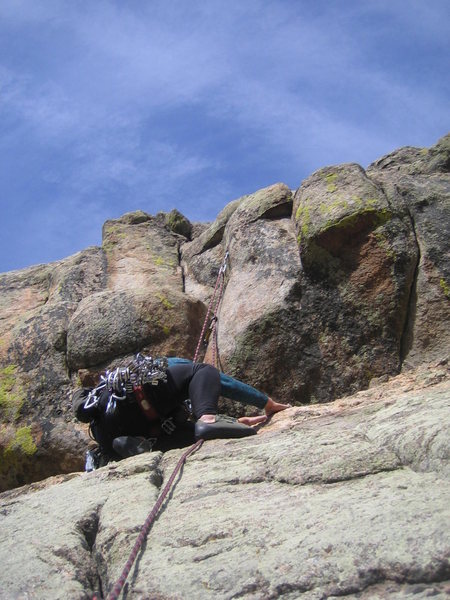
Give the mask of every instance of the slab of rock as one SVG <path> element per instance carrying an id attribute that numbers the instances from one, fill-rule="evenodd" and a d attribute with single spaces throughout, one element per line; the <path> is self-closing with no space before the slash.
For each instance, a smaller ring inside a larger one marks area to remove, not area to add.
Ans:
<path id="1" fill-rule="evenodd" d="M 255 436 L 242 440 L 220 440 L 208 442 L 190 458 L 153 527 L 129 575 L 124 592 L 126 598 L 247 598 L 303 598 L 310 600 L 329 598 L 447 598 L 450 591 L 449 484 L 449 376 L 445 365 L 419 372 L 409 373 L 334 403 L 291 409 L 277 415 Z M 155 452 L 112 464 L 89 474 L 75 473 L 0 494 L 0 524 L 3 540 L 1 546 L 0 598 L 89 598 L 101 589 L 105 595 L 119 576 L 158 493 L 168 479 L 182 451 L 172 451 L 163 456 Z"/>

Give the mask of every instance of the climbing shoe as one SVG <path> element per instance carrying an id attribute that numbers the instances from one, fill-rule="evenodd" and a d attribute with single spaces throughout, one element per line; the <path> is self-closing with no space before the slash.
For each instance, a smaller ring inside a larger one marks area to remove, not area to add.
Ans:
<path id="1" fill-rule="evenodd" d="M 202 439 L 206 440 L 226 438 L 239 438 L 257 434 L 256 433 L 256 429 L 238 422 L 237 419 L 223 415 L 216 415 L 216 419 L 214 423 L 208 423 L 198 420 L 195 424 L 195 435 L 197 439 Z"/>
<path id="2" fill-rule="evenodd" d="M 114 438 L 112 445 L 115 452 L 122 458 L 126 458 L 151 451 L 154 444 L 154 439 L 150 438 L 127 436 L 122 436 Z"/>

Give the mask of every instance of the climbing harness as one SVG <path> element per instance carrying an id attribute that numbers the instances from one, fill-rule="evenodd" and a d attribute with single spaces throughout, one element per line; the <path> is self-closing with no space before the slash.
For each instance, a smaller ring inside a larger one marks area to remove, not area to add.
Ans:
<path id="1" fill-rule="evenodd" d="M 155 504 L 147 517 L 146 521 L 142 527 L 138 537 L 120 576 L 107 597 L 107 600 L 117 600 L 121 592 L 130 571 L 140 549 L 145 540 L 149 530 L 161 506 L 168 494 L 178 473 L 190 455 L 200 448 L 204 440 L 200 439 L 183 453 L 163 490 Z M 98 600 L 96 595 L 92 600 Z"/>
<path id="2" fill-rule="evenodd" d="M 217 333 L 218 313 L 224 290 L 225 276 L 228 265 L 229 252 L 227 249 L 217 277 L 213 294 L 209 303 L 207 311 L 194 356 L 193 361 L 196 362 L 200 353 L 200 349 L 203 341 L 203 345 L 208 345 L 209 340 L 212 336 L 212 343 L 213 363 L 215 367 L 218 367 L 218 352 Z M 207 332 L 208 322 L 209 324 L 209 329 Z M 212 313 L 212 317 L 210 318 L 211 313 Z"/>

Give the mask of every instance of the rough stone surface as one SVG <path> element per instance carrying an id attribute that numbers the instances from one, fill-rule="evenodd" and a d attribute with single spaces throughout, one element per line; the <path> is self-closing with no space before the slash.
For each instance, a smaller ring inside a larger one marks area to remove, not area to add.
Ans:
<path id="1" fill-rule="evenodd" d="M 170 213 L 166 213 L 164 216 L 166 224 L 169 228 L 173 232 L 183 236 L 190 240 L 192 236 L 193 232 L 193 227 L 192 223 L 177 210 L 173 209 Z"/>
<path id="2" fill-rule="evenodd" d="M 235 354 L 239 338 L 252 323 L 257 321 L 268 312 L 279 309 L 284 305 L 284 301 L 298 282 L 300 267 L 299 255 L 295 247 L 290 218 L 292 207 L 292 193 L 286 186 L 279 184 L 262 190 L 243 199 L 231 217 L 225 230 L 224 244 L 229 253 L 229 275 L 221 307 L 219 329 L 221 357 L 225 360 Z"/>
<path id="3" fill-rule="evenodd" d="M 346 388 L 364 387 L 373 378 L 385 373 L 397 373 L 401 364 L 401 349 L 411 291 L 418 258 L 418 247 L 409 217 L 403 207 L 391 204 L 380 187 L 375 184 L 358 165 L 341 165 L 320 170 L 306 180 L 295 195 L 293 215 L 304 269 L 302 283 L 302 306 L 299 321 L 304 332 L 310 329 L 306 343 L 310 353 L 315 353 L 315 358 L 309 360 L 314 396 L 320 400 L 328 399 L 336 394 L 342 394 Z"/>
<path id="4" fill-rule="evenodd" d="M 195 239 L 190 243 L 182 246 L 182 263 L 184 271 L 186 291 L 201 299 L 210 298 L 218 273 L 224 255 L 224 251 L 221 244 L 226 224 L 243 199 L 238 199 L 229 203 L 219 214 L 215 221 Z"/>
<path id="5" fill-rule="evenodd" d="M 102 251 L 97 248 L 90 248 L 62 261 L 0 275 L 0 322 L 2 327 L 0 345 L 0 490 L 22 484 L 62 471 L 68 472 L 80 468 L 87 437 L 74 427 L 68 410 L 71 381 L 67 365 L 67 332 L 70 320 L 81 300 L 104 285 L 106 280 L 106 263 Z"/>
<path id="6" fill-rule="evenodd" d="M 375 379 L 447 355 L 450 344 L 448 328 L 449 316 L 449 211 L 448 136 L 429 149 L 403 148 L 375 163 L 366 172 L 359 165 L 347 164 L 321 169 L 305 180 L 294 195 L 292 217 L 290 191 L 281 183 L 233 202 L 223 211 L 214 224 L 192 243 L 182 246 L 182 263 L 185 270 L 186 288 L 199 298 L 211 298 L 220 264 L 227 248 L 230 252 L 223 299 L 217 328 L 220 364 L 225 371 L 240 377 L 282 400 L 300 403 L 329 401 L 347 392 L 365 388 Z M 205 358 L 212 361 L 211 342 Z"/>
<path id="7" fill-rule="evenodd" d="M 402 149 L 376 162 L 368 168 L 368 174 L 382 186 L 389 201 L 403 207 L 408 215 L 417 241 L 419 252 L 416 274 L 411 292 L 410 309 L 403 342 L 402 355 L 406 366 L 417 366 L 423 362 L 439 359 L 442 347 L 450 347 L 450 333 L 448 325 L 450 318 L 450 160 L 450 135 L 446 135 L 431 149 Z"/>
<path id="8" fill-rule="evenodd" d="M 450 592 L 449 482 L 449 372 L 445 363 L 398 376 L 334 403 L 293 408 L 277 415 L 254 436 L 243 440 L 219 440 L 205 443 L 187 462 L 133 566 L 124 589 L 123 598 L 198 599 L 293 599 L 318 600 L 333 598 L 394 599 L 447 598 Z M 0 598 L 84 599 L 101 590 L 105 596 L 119 577 L 141 527 L 182 452 L 174 450 L 164 454 L 146 454 L 104 467 L 95 472 L 60 476 L 1 494 Z"/>

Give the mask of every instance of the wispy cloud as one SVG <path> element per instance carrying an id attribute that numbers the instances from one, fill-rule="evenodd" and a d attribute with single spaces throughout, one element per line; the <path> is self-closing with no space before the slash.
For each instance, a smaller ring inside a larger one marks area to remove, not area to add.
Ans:
<path id="1" fill-rule="evenodd" d="M 102 220 L 139 207 L 151 212 L 176 206 L 190 217 L 211 219 L 230 199 L 281 179 L 295 188 L 312 170 L 329 163 L 355 161 L 365 164 L 400 144 L 428 145 L 445 132 L 448 125 L 448 83 L 444 73 L 448 71 L 448 1 L 437 0 L 427 5 L 420 1 L 381 0 L 342 4 L 338 1 L 275 0 L 167 2 L 161 0 L 126 3 L 102 0 L 84 4 L 57 1 L 3 0 L 0 6 L 0 147 L 5 158 L 0 173 L 4 197 L 14 196 L 18 206 L 28 206 L 35 219 L 52 214 L 53 232 L 69 218 L 77 234 L 66 253 L 92 243 L 92 226 L 100 230 Z M 77 222 L 77 214 L 89 214 L 89 234 Z M 25 245 L 35 240 L 31 224 Z M 4 217 L 13 216 L 13 208 L 7 208 Z"/>

